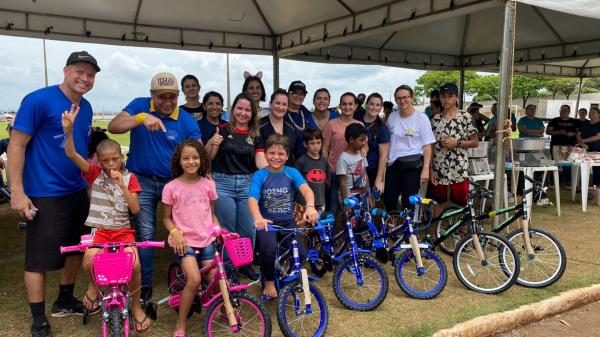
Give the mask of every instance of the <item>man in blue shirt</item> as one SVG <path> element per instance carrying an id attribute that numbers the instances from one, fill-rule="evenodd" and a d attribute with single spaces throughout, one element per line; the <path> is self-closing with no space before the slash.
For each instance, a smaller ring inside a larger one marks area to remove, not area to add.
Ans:
<path id="1" fill-rule="evenodd" d="M 87 158 L 88 135 L 91 125 L 93 112 L 90 103 L 82 96 L 93 88 L 96 73 L 100 71 L 96 59 L 83 50 L 70 55 L 63 70 L 64 78 L 62 83 L 37 90 L 27 95 L 23 100 L 16 116 L 8 150 L 12 208 L 28 220 L 26 242 L 24 281 L 33 321 L 30 335 L 36 337 L 47 337 L 52 335 L 45 311 L 45 288 L 46 272 L 60 270 L 59 295 L 52 308 L 52 317 L 59 317 L 83 314 L 83 304 L 73 297 L 74 283 L 82 261 L 81 254 L 62 257 L 59 247 L 77 244 L 82 234 L 86 233 L 85 221 L 88 215 L 89 203 L 86 191 L 86 184 L 79 169 L 66 157 L 64 149 L 64 135 L 61 122 L 63 113 L 70 110 L 72 105 L 80 106 L 80 113 L 72 131 L 78 153 Z"/>
<path id="2" fill-rule="evenodd" d="M 196 139 L 200 141 L 201 135 L 198 125 L 194 118 L 177 105 L 179 93 L 178 82 L 175 76 L 169 73 L 158 73 L 151 79 L 151 97 L 139 97 L 130 102 L 119 115 L 112 119 L 108 126 L 108 131 L 115 134 L 122 134 L 130 131 L 130 145 L 128 158 L 126 166 L 128 170 L 136 175 L 143 191 L 139 194 L 141 212 L 135 216 L 136 232 L 136 241 L 155 240 L 156 216 L 157 203 L 161 200 L 162 189 L 171 177 L 171 157 L 174 149 L 182 141 L 188 139 Z M 152 295 L 153 249 L 139 249 L 142 277 L 142 286 L 141 293 L 142 305 L 147 305 Z"/>
<path id="3" fill-rule="evenodd" d="M 522 117 L 517 124 L 519 131 L 519 138 L 538 138 L 543 137 L 545 131 L 545 127 L 542 120 L 539 118 L 535 117 L 536 111 L 536 106 L 532 104 L 528 104 L 525 111 L 526 116 Z"/>

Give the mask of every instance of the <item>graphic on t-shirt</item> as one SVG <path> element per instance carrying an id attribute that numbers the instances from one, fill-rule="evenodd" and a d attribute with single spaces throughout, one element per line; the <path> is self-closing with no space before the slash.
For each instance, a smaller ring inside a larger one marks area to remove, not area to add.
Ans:
<path id="1" fill-rule="evenodd" d="M 410 128 L 410 127 L 406 129 L 406 134 L 404 134 L 408 137 L 413 137 L 415 132 L 412 128 Z"/>
<path id="2" fill-rule="evenodd" d="M 288 187 L 280 187 L 278 188 L 270 188 L 262 190 L 262 198 L 263 206 L 269 213 L 274 214 L 286 214 L 292 212 L 293 201 L 292 200 L 292 193 Z"/>
<path id="3" fill-rule="evenodd" d="M 326 173 L 324 170 L 320 169 L 312 169 L 307 172 L 306 177 L 307 181 L 311 183 L 323 183 L 326 179 Z"/>
<path id="4" fill-rule="evenodd" d="M 358 193 L 362 192 L 362 191 L 366 185 L 365 177 L 365 173 L 363 165 L 363 161 L 362 160 L 357 162 L 357 164 L 355 169 L 352 175 L 353 177 L 353 182 L 352 186 L 350 190 L 351 193 Z"/>

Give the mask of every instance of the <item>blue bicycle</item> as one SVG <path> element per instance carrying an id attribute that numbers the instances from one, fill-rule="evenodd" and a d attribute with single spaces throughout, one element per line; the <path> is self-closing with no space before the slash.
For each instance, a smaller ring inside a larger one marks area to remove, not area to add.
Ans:
<path id="1" fill-rule="evenodd" d="M 302 262 L 299 255 L 299 242 L 294 239 L 295 235 L 312 228 L 286 228 L 274 225 L 268 225 L 268 231 L 285 233 L 276 250 L 275 271 L 275 286 L 278 292 L 277 317 L 279 326 L 284 336 L 289 337 L 316 337 L 325 336 L 327 330 L 329 316 L 328 307 L 324 296 L 320 290 L 313 282 L 319 279 L 308 275 L 307 270 L 302 268 Z"/>

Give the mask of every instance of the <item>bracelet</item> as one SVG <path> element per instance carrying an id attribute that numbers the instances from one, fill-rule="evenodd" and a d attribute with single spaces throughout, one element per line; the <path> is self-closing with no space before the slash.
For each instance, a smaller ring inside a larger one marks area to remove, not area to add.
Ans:
<path id="1" fill-rule="evenodd" d="M 142 124 L 147 116 L 147 113 L 139 113 L 135 115 L 134 114 L 134 118 L 137 123 Z"/>
<path id="2" fill-rule="evenodd" d="M 169 231 L 169 235 L 173 234 L 175 231 L 180 231 L 176 228 L 174 228 Z"/>

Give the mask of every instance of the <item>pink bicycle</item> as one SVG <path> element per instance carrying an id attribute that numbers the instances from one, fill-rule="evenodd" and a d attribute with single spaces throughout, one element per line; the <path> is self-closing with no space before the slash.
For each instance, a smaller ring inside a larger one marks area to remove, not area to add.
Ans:
<path id="1" fill-rule="evenodd" d="M 200 270 L 203 279 L 211 282 L 202 282 L 197 292 L 196 298 L 188 316 L 194 311 L 200 312 L 201 307 L 208 308 L 204 318 L 204 336 L 211 337 L 233 335 L 260 337 L 270 337 L 272 329 L 270 316 L 261 301 L 246 291 L 250 285 L 231 285 L 227 277 L 222 256 L 224 249 L 226 249 L 234 266 L 239 267 L 252 263 L 253 257 L 252 246 L 249 238 L 239 238 L 238 234 L 216 228 L 213 233 L 218 248 L 215 257 L 211 263 Z M 170 296 L 158 302 L 159 304 L 167 302 L 171 308 L 178 310 L 181 299 L 180 293 L 186 285 L 186 277 L 182 268 L 178 263 L 174 263 L 169 267 L 168 280 Z M 212 270 L 217 270 L 211 280 L 208 276 Z"/>
<path id="2" fill-rule="evenodd" d="M 60 247 L 61 254 L 72 252 L 83 251 L 90 247 L 103 249 L 102 253 L 94 255 L 92 261 L 92 273 L 98 287 L 106 287 L 101 291 L 102 327 L 102 337 L 129 337 L 132 322 L 130 309 L 131 299 L 131 294 L 128 289 L 135 261 L 135 254 L 130 251 L 125 251 L 125 247 L 152 248 L 164 248 L 164 241 L 156 242 L 152 241 L 123 243 L 115 243 L 93 244 L 90 235 L 82 235 L 80 245 Z"/>

